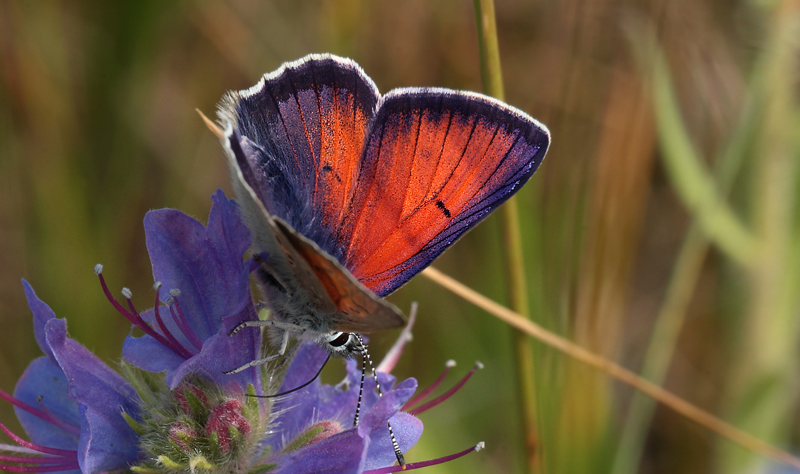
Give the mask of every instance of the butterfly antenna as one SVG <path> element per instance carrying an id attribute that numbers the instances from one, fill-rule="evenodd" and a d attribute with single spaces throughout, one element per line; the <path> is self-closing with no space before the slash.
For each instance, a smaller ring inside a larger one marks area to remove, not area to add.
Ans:
<path id="1" fill-rule="evenodd" d="M 361 375 L 357 405 L 355 413 L 354 422 L 353 426 L 356 427 L 358 426 L 359 420 L 360 409 L 362 401 L 363 390 L 366 372 L 366 361 L 364 358 L 364 351 L 363 348 L 360 352 L 362 356 L 362 364 Z M 363 342 L 359 336 L 359 339 L 362 348 L 364 347 Z"/>
<path id="2" fill-rule="evenodd" d="M 317 372 L 312 379 L 301 385 L 297 387 L 281 393 L 270 395 L 255 395 L 249 394 L 246 396 L 257 398 L 274 398 L 286 395 L 295 392 L 304 388 L 309 385 L 315 380 L 319 377 L 322 371 L 330 359 L 332 354 L 329 353 L 325 361 Z"/>
<path id="3" fill-rule="evenodd" d="M 373 375 L 379 397 L 383 396 L 382 390 L 379 383 L 376 371 L 370 357 L 369 353 L 361 335 L 355 333 L 355 336 L 358 340 L 361 347 L 362 361 L 362 379 L 361 384 L 363 389 L 366 362 L 368 363 Z M 395 455 L 400 466 L 405 470 L 405 461 L 404 456 L 401 450 L 391 427 L 391 423 L 387 421 L 388 430 L 390 435 Z M 357 421 L 358 413 L 358 408 L 360 407 L 361 395 L 361 389 L 359 395 L 359 404 L 357 408 L 356 419 Z"/>

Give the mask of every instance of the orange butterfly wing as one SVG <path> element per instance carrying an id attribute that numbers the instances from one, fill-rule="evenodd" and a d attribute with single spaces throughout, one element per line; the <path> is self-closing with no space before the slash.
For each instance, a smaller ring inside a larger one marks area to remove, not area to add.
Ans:
<path id="1" fill-rule="evenodd" d="M 366 288 L 383 297 L 402 285 L 506 200 L 529 179 L 544 158 L 550 139 L 548 130 L 526 114 L 486 96 L 440 89 L 406 89 L 391 91 L 381 99 L 374 84 L 353 61 L 328 55 L 313 55 L 280 68 L 251 89 L 229 95 L 220 108 L 220 117 L 228 123 L 225 145 L 232 165 L 236 190 L 255 235 L 255 248 L 269 254 L 274 273 L 297 291 L 308 286 L 316 303 L 323 314 L 334 305 L 343 322 L 339 329 L 363 332 L 398 325 L 399 311 L 376 300 Z"/>
<path id="2" fill-rule="evenodd" d="M 528 116 L 500 102 L 481 95 L 437 89 L 405 89 L 389 92 L 379 105 L 361 161 L 361 168 L 354 194 L 339 235 L 339 241 L 348 247 L 343 262 L 356 278 L 379 295 L 389 294 L 425 267 L 444 250 L 506 200 L 531 176 L 541 162 L 549 144 L 549 134 L 546 128 Z"/>

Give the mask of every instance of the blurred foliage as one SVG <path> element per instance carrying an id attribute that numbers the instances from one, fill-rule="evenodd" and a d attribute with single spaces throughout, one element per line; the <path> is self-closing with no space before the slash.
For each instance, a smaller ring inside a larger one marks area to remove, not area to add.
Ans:
<path id="1" fill-rule="evenodd" d="M 554 141 L 541 170 L 518 195 L 531 309 L 535 321 L 658 381 L 677 394 L 765 440 L 788 449 L 796 446 L 798 302 L 800 295 L 800 241 L 797 203 L 800 111 L 798 104 L 798 6 L 790 1 L 652 0 L 561 1 L 497 0 L 496 10 L 506 101 L 549 125 Z M 104 299 L 91 268 L 101 261 L 111 288 L 130 287 L 139 307 L 149 306 L 152 282 L 141 223 L 147 209 L 173 206 L 204 220 L 214 189 L 231 190 L 221 148 L 193 111 L 196 106 L 210 115 L 225 90 L 246 88 L 282 63 L 315 51 L 355 58 L 383 92 L 405 85 L 482 90 L 473 4 L 469 1 L 383 0 L 256 1 L 0 2 L 0 387 L 9 392 L 29 361 L 39 355 L 19 278 L 26 278 L 59 316 L 68 318 L 70 334 L 106 360 L 116 361 L 128 326 Z M 539 344 L 534 344 L 538 471 L 552 473 L 764 472 L 770 465 L 634 394 L 630 389 Z M 478 358 L 487 366 L 453 399 L 422 416 L 426 433 L 406 459 L 421 460 L 451 453 L 484 439 L 487 450 L 425 472 L 523 472 L 523 444 L 515 393 L 515 362 L 511 329 L 439 288 L 417 278 L 390 298 L 402 307 L 421 302 L 415 338 L 397 369 L 401 376 L 415 376 L 423 386 L 435 379 L 447 359 L 457 359 L 463 372 Z M 508 304 L 500 219 L 494 215 L 436 262 L 439 268 L 493 299 Z M 391 333 L 373 336 L 377 355 L 397 336 Z M 18 430 L 11 407 L 1 404 L 0 420 Z"/>

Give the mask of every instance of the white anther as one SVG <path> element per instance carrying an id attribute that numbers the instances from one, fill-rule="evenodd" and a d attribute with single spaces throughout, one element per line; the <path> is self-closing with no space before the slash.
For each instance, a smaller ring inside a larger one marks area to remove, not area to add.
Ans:
<path id="1" fill-rule="evenodd" d="M 482 441 L 475 446 L 475 451 L 478 452 L 485 448 L 485 443 Z"/>
<path id="2" fill-rule="evenodd" d="M 175 288 L 169 290 L 169 293 L 172 297 L 176 297 L 180 296 L 181 293 L 179 289 Z"/>
<path id="3" fill-rule="evenodd" d="M 127 299 L 131 299 L 132 297 L 132 293 L 130 289 L 125 287 L 123 287 L 121 291 L 122 295 Z"/>
<path id="4" fill-rule="evenodd" d="M 95 265 L 94 270 L 94 271 L 96 275 L 100 275 L 102 273 L 103 269 L 103 265 L 98 263 L 98 264 Z"/>
<path id="5" fill-rule="evenodd" d="M 480 361 L 476 361 L 475 365 L 478 369 L 482 369 L 484 368 L 484 364 Z"/>
<path id="6" fill-rule="evenodd" d="M 457 364 L 455 360 L 451 359 L 450 359 L 445 364 L 447 368 L 452 368 L 456 366 Z"/>

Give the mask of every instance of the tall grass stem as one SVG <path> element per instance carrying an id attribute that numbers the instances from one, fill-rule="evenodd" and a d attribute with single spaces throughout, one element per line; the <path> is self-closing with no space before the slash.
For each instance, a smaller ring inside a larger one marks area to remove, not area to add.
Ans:
<path id="1" fill-rule="evenodd" d="M 530 473 L 537 472 L 538 452 L 536 430 L 536 407 L 533 353 L 530 339 L 523 334 L 515 331 L 512 337 L 515 350 L 519 407 L 522 413 L 522 422 L 525 471 Z M 506 257 L 507 278 L 511 305 L 514 310 L 525 317 L 530 317 L 527 282 L 519 218 L 519 207 L 516 197 L 512 196 L 505 204 L 501 210 Z M 494 6 L 493 0 L 474 0 L 483 87 L 486 93 L 500 100 L 505 100 Z"/>

